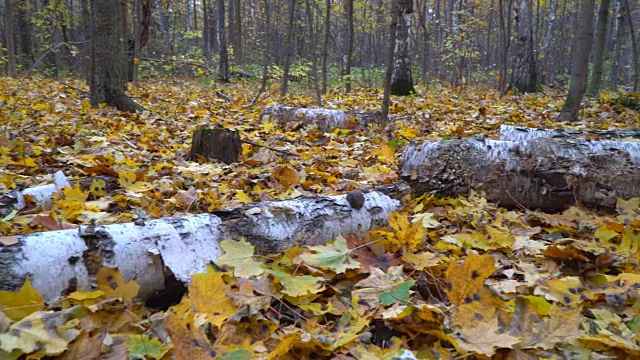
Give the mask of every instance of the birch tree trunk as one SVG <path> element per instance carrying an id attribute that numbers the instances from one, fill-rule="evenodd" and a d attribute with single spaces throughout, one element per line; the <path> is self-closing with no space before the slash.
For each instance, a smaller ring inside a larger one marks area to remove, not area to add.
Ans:
<path id="1" fill-rule="evenodd" d="M 312 71 L 314 87 L 316 99 L 316 103 L 320 106 L 322 105 L 322 97 L 319 80 L 316 46 L 316 32 L 314 28 L 313 18 L 313 14 L 312 9 L 310 4 L 310 0 L 305 0 L 309 33 L 311 54 L 312 54 Z"/>
<path id="2" fill-rule="evenodd" d="M 510 83 L 510 88 L 523 93 L 540 91 L 540 86 L 538 80 L 534 49 L 533 28 L 533 10 L 531 0 L 519 0 L 515 18 L 516 20 L 517 35 L 516 44 L 517 53 L 514 62 L 512 75 Z"/>
<path id="3" fill-rule="evenodd" d="M 416 93 L 413 83 L 411 65 L 411 32 L 413 16 L 413 0 L 403 0 L 399 2 L 400 9 L 398 9 L 401 15 L 401 20 L 396 27 L 395 51 L 396 55 L 391 82 L 391 86 L 390 90 L 392 95 L 405 96 Z"/>
<path id="4" fill-rule="evenodd" d="M 576 46 L 573 56 L 570 87 L 564 106 L 556 121 L 561 122 L 570 122 L 578 120 L 578 114 L 583 96 L 585 92 L 587 83 L 589 55 L 592 46 L 593 30 L 593 21 L 595 4 L 595 0 L 582 0 Z"/>
<path id="5" fill-rule="evenodd" d="M 345 76 L 345 90 L 348 94 L 351 90 L 351 86 L 352 82 L 351 75 L 351 70 L 353 53 L 354 37 L 354 27 L 353 0 L 347 0 L 345 5 L 346 9 L 346 16 L 348 31 L 347 49 L 345 69 L 344 78 Z"/>

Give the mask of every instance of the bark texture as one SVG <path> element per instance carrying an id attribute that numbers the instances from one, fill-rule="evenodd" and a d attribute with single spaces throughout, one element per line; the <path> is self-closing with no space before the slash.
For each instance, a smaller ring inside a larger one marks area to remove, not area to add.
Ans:
<path id="1" fill-rule="evenodd" d="M 542 138 L 567 139 L 581 139 L 585 141 L 604 140 L 640 139 L 640 129 L 599 130 L 584 130 L 586 131 L 567 129 L 546 129 L 532 128 L 509 125 L 501 125 L 500 130 L 500 140 L 505 141 L 525 142 L 530 140 Z"/>
<path id="2" fill-rule="evenodd" d="M 222 161 L 227 164 L 237 162 L 238 158 L 242 151 L 241 141 L 238 132 L 219 128 L 200 128 L 194 131 L 192 141 L 192 145 L 190 153 L 190 159 L 196 162 L 201 155 L 206 159 L 214 159 Z"/>
<path id="3" fill-rule="evenodd" d="M 21 287 L 27 276 L 46 301 L 52 301 L 71 291 L 91 289 L 92 278 L 102 266 L 117 267 L 126 281 L 135 280 L 140 286 L 140 297 L 147 298 L 165 288 L 170 281 L 189 283 L 192 274 L 205 271 L 206 264 L 216 261 L 221 254 L 219 241 L 243 236 L 256 247 L 259 253 L 281 252 L 293 246 L 322 244 L 334 239 L 340 234 L 346 236 L 350 234 L 361 235 L 371 229 L 386 225 L 388 215 L 399 208 L 399 202 L 379 192 L 367 192 L 362 209 L 352 209 L 345 196 L 301 198 L 286 201 L 257 203 L 229 211 L 176 218 L 164 218 L 137 225 L 133 223 L 102 226 L 83 226 L 78 229 L 44 232 L 18 236 L 20 242 L 7 246 L 0 244 L 0 289 L 15 291 Z"/>
<path id="4" fill-rule="evenodd" d="M 604 57 L 609 10 L 610 4 L 610 0 L 602 0 L 599 6 L 595 40 L 595 48 L 594 57 L 593 74 L 590 86 L 590 91 L 591 95 L 596 95 L 599 91 L 602 84 Z"/>
<path id="5" fill-rule="evenodd" d="M 530 92 L 536 92 L 540 90 L 540 86 L 538 80 L 535 55 L 534 50 L 533 27 L 533 13 L 532 2 L 529 0 L 519 0 L 516 15 L 517 38 L 516 43 L 517 54 L 515 58 L 510 86 L 509 87 L 514 90 L 525 93 Z"/>
<path id="6" fill-rule="evenodd" d="M 7 56 L 7 73 L 9 77 L 17 77 L 17 69 L 15 49 L 14 26 L 14 13 L 12 0 L 5 0 L 4 8 L 5 12 L 5 37 Z"/>
<path id="7" fill-rule="evenodd" d="M 337 110 L 300 108 L 281 106 L 266 106 L 261 113 L 261 119 L 272 118 L 280 123 L 291 123 L 300 122 L 317 124 L 320 129 L 324 131 L 329 131 L 335 128 L 356 128 L 359 126 L 365 126 L 371 123 L 385 123 L 380 111 L 353 110 Z"/>
<path id="8" fill-rule="evenodd" d="M 92 5 L 92 17 L 93 21 L 92 34 L 92 46 L 90 88 L 90 101 L 92 106 L 97 107 L 101 102 L 115 107 L 121 111 L 132 112 L 140 111 L 144 109 L 127 96 L 125 92 L 128 72 L 127 67 L 127 37 L 124 32 L 125 26 L 123 26 L 125 18 L 124 8 L 119 0 L 93 0 Z"/>
<path id="9" fill-rule="evenodd" d="M 469 138 L 467 139 L 410 145 L 405 152 L 400 177 L 409 182 L 413 192 L 418 194 L 432 192 L 440 196 L 452 196 L 465 195 L 472 189 L 486 193 L 487 199 L 506 207 L 522 206 L 532 209 L 538 208 L 548 211 L 558 211 L 577 204 L 608 211 L 613 210 L 617 198 L 640 197 L 640 143 L 617 141 L 587 141 L 580 139 L 564 139 L 540 138 L 527 141 L 500 141 Z"/>
<path id="10" fill-rule="evenodd" d="M 411 66 L 411 32 L 413 17 L 413 0 L 399 0 L 397 9 L 401 14 L 401 19 L 396 26 L 395 51 L 396 56 L 393 71 L 390 90 L 392 95 L 405 96 L 413 94 L 416 92 L 413 84 Z"/>
<path id="11" fill-rule="evenodd" d="M 225 19 L 225 0 L 217 0 L 218 10 L 218 21 L 217 23 L 218 27 L 217 32 L 219 47 L 219 63 L 218 76 L 220 81 L 225 82 L 229 82 L 230 75 L 228 49 L 227 45 Z"/>
<path id="12" fill-rule="evenodd" d="M 579 24 L 571 72 L 570 88 L 563 108 L 557 119 L 560 122 L 568 122 L 577 120 L 581 102 L 584 94 L 586 90 L 588 71 L 589 54 L 592 46 L 593 30 L 593 20 L 594 16 L 595 0 L 581 0 L 581 6 Z"/>

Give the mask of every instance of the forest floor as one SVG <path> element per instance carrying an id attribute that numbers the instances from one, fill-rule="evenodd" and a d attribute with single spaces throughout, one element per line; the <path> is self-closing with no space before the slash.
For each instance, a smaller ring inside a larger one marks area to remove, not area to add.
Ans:
<path id="1" fill-rule="evenodd" d="M 110 349 L 158 359 L 183 354 L 217 354 L 223 358 L 390 358 L 410 350 L 419 358 L 452 358 L 467 354 L 480 358 L 587 357 L 615 358 L 640 356 L 640 199 L 619 202 L 619 214 L 607 215 L 575 207 L 557 215 L 528 210 L 510 211 L 498 208 L 475 194 L 460 199 L 404 198 L 402 212 L 393 216 L 389 229 L 377 229 L 363 239 L 346 238 L 346 252 L 339 241 L 326 247 L 293 250 L 260 263 L 251 278 L 212 271 L 193 281 L 189 295 L 171 311 L 157 313 L 170 335 L 156 330 L 139 303 L 110 305 L 134 310 L 126 320 L 109 313 L 91 325 L 65 324 L 80 330 L 72 339 L 54 338 L 63 351 L 35 347 L 35 340 L 8 341 L 17 332 L 0 334 L 0 358 L 36 351 L 71 359 L 82 346 L 93 349 L 104 343 L 105 333 L 122 340 Z M 395 182 L 403 149 L 411 141 L 436 141 L 484 134 L 496 139 L 501 124 L 546 128 L 601 129 L 640 128 L 640 97 L 617 92 L 605 92 L 597 99 L 587 100 L 578 123 L 560 124 L 553 122 L 564 102 L 565 92 L 550 90 L 537 94 L 499 96 L 495 90 L 480 88 L 452 89 L 444 86 L 418 90 L 419 95 L 392 99 L 390 113 L 394 122 L 383 128 L 377 125 L 324 132 L 303 121 L 282 125 L 259 118 L 263 105 L 315 106 L 310 95 L 279 98 L 274 86 L 266 99 L 249 106 L 259 84 L 254 82 L 206 87 L 180 79 L 129 85 L 129 94 L 148 111 L 132 116 L 107 108 L 91 109 L 84 82 L 71 80 L 66 85 L 46 79 L 0 79 L 0 197 L 18 189 L 51 182 L 52 174 L 61 170 L 71 181 L 88 180 L 55 196 L 51 211 L 34 205 L 0 216 L 0 243 L 8 244 L 14 235 L 75 227 L 79 224 L 108 224 L 226 209 L 258 201 L 288 199 L 300 196 L 344 194 L 350 190 Z M 246 144 L 238 164 L 187 162 L 193 129 L 205 125 L 217 125 L 240 131 L 241 138 L 295 155 Z M 383 94 L 377 89 L 358 89 L 349 94 L 330 92 L 324 99 L 324 108 L 378 110 Z M 356 266 L 341 270 L 314 257 L 324 251 L 355 258 Z M 91 305 L 110 297 L 103 292 L 100 296 L 67 299 L 57 310 Z M 211 295 L 222 313 L 209 320 L 195 299 Z M 23 313 L 8 315 L 14 328 L 19 330 Z M 138 325 L 113 329 L 113 323 L 127 320 Z M 255 307 L 240 316 L 237 308 L 250 303 Z M 322 289 L 312 289 L 308 278 L 324 283 Z M 228 290 L 213 295 L 207 285 Z M 6 292 L 0 292 L 0 307 L 8 302 Z M 0 317 L 0 333 L 11 324 Z M 44 303 L 27 314 L 41 314 Z M 38 299 L 32 291 L 24 298 Z M 221 90 L 233 101 L 218 96 Z M 249 245 L 240 241 L 235 250 Z"/>

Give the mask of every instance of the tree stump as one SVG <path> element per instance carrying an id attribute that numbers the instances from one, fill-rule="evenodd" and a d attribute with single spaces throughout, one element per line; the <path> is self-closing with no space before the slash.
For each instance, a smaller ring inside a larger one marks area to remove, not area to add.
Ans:
<path id="1" fill-rule="evenodd" d="M 192 145 L 190 153 L 190 160 L 197 161 L 200 156 L 219 160 L 227 164 L 237 162 L 242 149 L 239 132 L 221 128 L 206 128 L 200 128 L 194 131 L 192 141 Z"/>

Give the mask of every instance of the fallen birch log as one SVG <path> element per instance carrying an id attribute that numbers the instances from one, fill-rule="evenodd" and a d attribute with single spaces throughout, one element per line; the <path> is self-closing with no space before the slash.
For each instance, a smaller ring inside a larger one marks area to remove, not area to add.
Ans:
<path id="1" fill-rule="evenodd" d="M 265 120 L 272 118 L 276 121 L 283 124 L 296 122 L 315 123 L 322 131 L 329 131 L 335 128 L 353 128 L 357 126 L 365 126 L 371 123 L 383 124 L 382 113 L 378 111 L 354 110 L 339 110 L 317 109 L 298 108 L 283 106 L 266 106 L 261 113 L 261 119 Z"/>
<path id="2" fill-rule="evenodd" d="M 588 130 L 558 129 L 545 129 L 524 127 L 509 125 L 501 125 L 499 139 L 505 141 L 527 141 L 540 138 L 571 139 L 583 139 L 588 136 L 590 139 L 605 140 L 636 139 L 640 139 L 640 129 L 599 130 Z"/>
<path id="3" fill-rule="evenodd" d="M 486 193 L 487 199 L 506 207 L 521 207 L 551 211 L 558 211 L 577 204 L 609 211 L 613 210 L 617 198 L 640 197 L 640 143 L 616 141 L 590 141 L 565 139 L 539 138 L 526 141 L 498 141 L 475 138 L 410 145 L 405 152 L 401 168 L 400 177 L 408 182 L 415 194 L 432 193 L 442 196 L 466 195 L 472 189 Z"/>
<path id="4" fill-rule="evenodd" d="M 399 209 L 399 202 L 379 192 L 364 193 L 364 206 L 360 209 L 352 208 L 344 196 L 298 198 L 292 200 L 273 202 L 262 202 L 215 214 L 208 213 L 178 218 L 165 218 L 149 221 L 142 225 L 131 223 L 100 226 L 82 226 L 76 229 L 35 233 L 12 237 L 16 244 L 6 245 L 7 241 L 0 242 L 0 290 L 15 290 L 21 287 L 27 276 L 46 301 L 54 300 L 71 291 L 90 289 L 92 278 L 102 266 L 118 268 L 126 281 L 135 280 L 140 286 L 139 296 L 145 299 L 163 290 L 170 279 L 174 278 L 183 283 L 188 283 L 192 274 L 204 271 L 207 263 L 216 261 L 221 254 L 219 242 L 231 238 L 245 237 L 263 253 L 280 252 L 295 245 L 316 245 L 335 239 L 338 235 L 361 234 L 371 229 L 385 224 L 391 212 Z"/>

